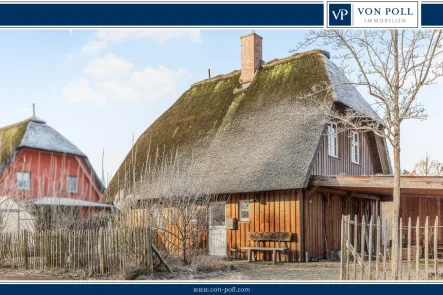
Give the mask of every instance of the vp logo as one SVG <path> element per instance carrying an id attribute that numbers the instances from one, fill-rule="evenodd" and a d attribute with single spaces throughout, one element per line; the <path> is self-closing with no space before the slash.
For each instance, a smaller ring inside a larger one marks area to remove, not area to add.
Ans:
<path id="1" fill-rule="evenodd" d="M 343 3 L 330 3 L 328 4 L 329 12 L 329 26 L 351 26 L 352 15 L 352 11 L 351 4 Z"/>
<path id="2" fill-rule="evenodd" d="M 345 16 L 348 15 L 348 10 L 344 9 L 339 9 L 338 12 L 334 11 L 332 11 L 332 12 L 336 21 L 337 20 L 340 18 L 341 21 L 343 21 Z"/>

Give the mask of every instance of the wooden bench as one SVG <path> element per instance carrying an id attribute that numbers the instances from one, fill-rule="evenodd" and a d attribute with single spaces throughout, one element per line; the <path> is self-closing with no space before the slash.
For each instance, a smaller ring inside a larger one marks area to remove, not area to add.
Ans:
<path id="1" fill-rule="evenodd" d="M 254 261 L 257 261 L 257 252 L 262 251 L 273 251 L 272 258 L 274 265 L 277 261 L 277 253 L 280 263 L 281 261 L 281 251 L 286 253 L 289 249 L 288 244 L 291 240 L 292 233 L 288 232 L 249 232 L 248 235 L 248 240 L 254 241 L 254 247 L 241 247 L 241 250 L 248 250 L 248 262 L 252 262 L 252 256 L 254 253 Z M 279 247 L 265 247 L 263 242 L 277 242 Z M 280 245 L 284 241 L 285 246 Z"/>

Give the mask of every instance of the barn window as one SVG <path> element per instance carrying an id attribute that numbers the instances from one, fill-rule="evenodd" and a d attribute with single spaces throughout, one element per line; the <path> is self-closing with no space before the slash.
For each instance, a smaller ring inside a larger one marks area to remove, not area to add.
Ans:
<path id="1" fill-rule="evenodd" d="M 330 123 L 328 126 L 328 152 L 329 156 L 338 157 L 338 141 L 337 124 L 333 123 Z"/>
<path id="2" fill-rule="evenodd" d="M 67 179 L 67 189 L 68 193 L 77 193 L 78 191 L 78 178 L 73 176 L 68 176 Z"/>
<path id="3" fill-rule="evenodd" d="M 239 221 L 249 221 L 249 201 L 247 200 L 241 200 L 239 206 L 240 204 L 239 217 Z"/>
<path id="4" fill-rule="evenodd" d="M 17 172 L 17 185 L 18 189 L 23 190 L 30 190 L 31 186 L 30 179 L 30 173 L 28 172 Z"/>
<path id="5" fill-rule="evenodd" d="M 355 132 L 352 132 L 351 135 L 352 135 L 351 148 L 351 158 L 352 162 L 358 164 L 359 162 L 359 133 Z"/>

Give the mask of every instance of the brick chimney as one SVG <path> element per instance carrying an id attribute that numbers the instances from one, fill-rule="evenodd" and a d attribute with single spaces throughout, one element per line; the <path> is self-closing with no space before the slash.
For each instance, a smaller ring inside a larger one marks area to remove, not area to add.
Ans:
<path id="1" fill-rule="evenodd" d="M 240 37 L 241 41 L 241 70 L 240 83 L 248 83 L 252 81 L 255 75 L 261 64 L 262 60 L 262 37 L 254 32 Z"/>

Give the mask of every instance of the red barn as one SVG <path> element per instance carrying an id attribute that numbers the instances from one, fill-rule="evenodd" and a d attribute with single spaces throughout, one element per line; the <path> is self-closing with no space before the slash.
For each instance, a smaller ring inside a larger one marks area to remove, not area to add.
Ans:
<path id="1" fill-rule="evenodd" d="M 55 208 L 64 211 L 74 212 L 76 219 L 80 218 L 110 207 L 111 206 L 98 203 L 104 187 L 85 154 L 72 143 L 40 118 L 34 116 L 28 119 L 6 127 L 0 128 L 0 195 L 6 195 L 18 201 L 34 205 L 34 208 L 49 210 Z"/>

